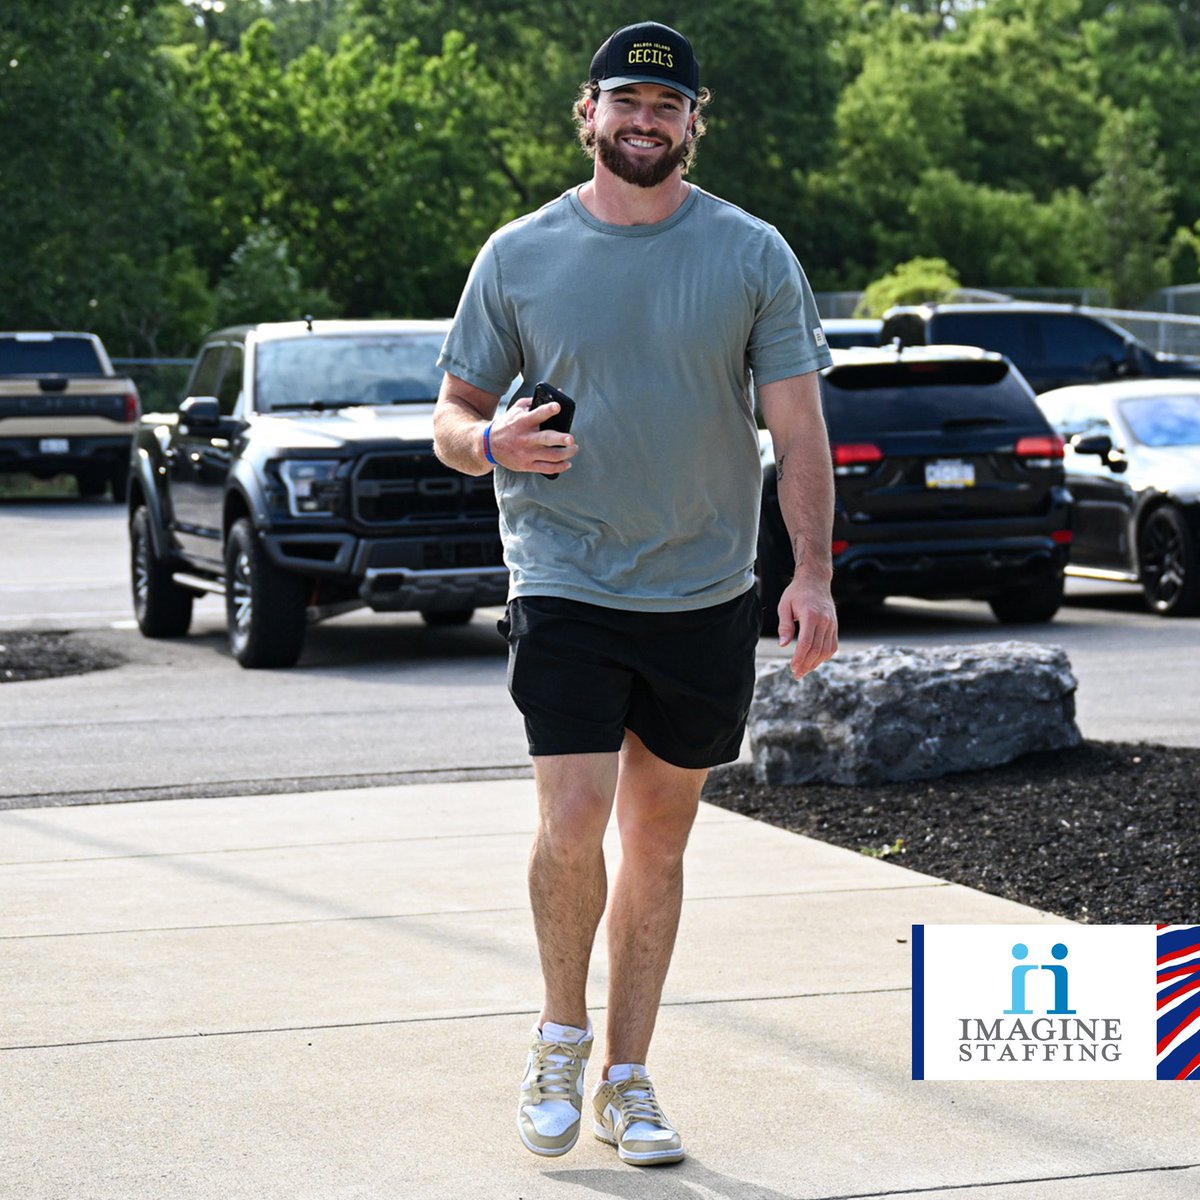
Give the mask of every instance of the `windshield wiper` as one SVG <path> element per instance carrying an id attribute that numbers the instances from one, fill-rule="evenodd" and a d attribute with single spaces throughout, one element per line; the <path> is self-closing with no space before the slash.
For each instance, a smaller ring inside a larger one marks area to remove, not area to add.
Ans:
<path id="1" fill-rule="evenodd" d="M 269 411 L 302 410 L 327 411 L 359 406 L 363 403 L 359 401 L 321 399 L 313 399 L 305 402 L 272 405 Z"/>

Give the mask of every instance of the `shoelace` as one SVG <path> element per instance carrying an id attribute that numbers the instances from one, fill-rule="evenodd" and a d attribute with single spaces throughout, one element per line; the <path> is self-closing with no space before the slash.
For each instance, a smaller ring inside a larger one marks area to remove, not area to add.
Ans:
<path id="1" fill-rule="evenodd" d="M 539 1044 L 532 1070 L 532 1078 L 528 1085 L 529 1103 L 536 1105 L 541 1102 L 543 1095 L 548 1099 L 570 1100 L 573 1082 L 572 1076 L 580 1050 L 579 1044 L 556 1042 L 544 1042 Z M 555 1055 L 565 1060 L 561 1062 L 552 1061 Z"/>
<path id="2" fill-rule="evenodd" d="M 645 1122 L 664 1128 L 672 1128 L 656 1099 L 650 1082 L 643 1077 L 633 1076 L 628 1079 L 610 1084 L 613 1090 L 613 1100 L 623 1115 L 625 1128 L 637 1122 Z"/>

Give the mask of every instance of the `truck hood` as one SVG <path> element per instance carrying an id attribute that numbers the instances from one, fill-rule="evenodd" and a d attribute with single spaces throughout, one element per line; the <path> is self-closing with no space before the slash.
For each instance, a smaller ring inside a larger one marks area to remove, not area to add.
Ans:
<path id="1" fill-rule="evenodd" d="M 430 442 L 433 437 L 433 403 L 385 407 L 365 405 L 325 412 L 292 412 L 276 415 L 256 415 L 253 419 L 257 437 L 289 449 L 335 451 L 345 447 L 394 442 Z"/>

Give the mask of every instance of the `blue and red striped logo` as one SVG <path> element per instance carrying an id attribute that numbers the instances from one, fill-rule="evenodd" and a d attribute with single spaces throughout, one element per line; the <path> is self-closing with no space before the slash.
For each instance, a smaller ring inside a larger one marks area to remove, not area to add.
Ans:
<path id="1" fill-rule="evenodd" d="M 1161 1080 L 1200 1079 L 1200 926 L 1158 925 L 1156 938 L 1157 958 L 1157 1078 Z"/>

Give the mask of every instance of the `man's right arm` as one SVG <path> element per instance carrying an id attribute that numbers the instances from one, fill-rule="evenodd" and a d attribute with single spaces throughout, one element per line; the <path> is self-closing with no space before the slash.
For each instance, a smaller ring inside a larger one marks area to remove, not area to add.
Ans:
<path id="1" fill-rule="evenodd" d="M 574 436 L 540 428 L 543 422 L 560 410 L 557 403 L 544 404 L 531 413 L 529 397 L 521 398 L 496 417 L 500 397 L 476 387 L 447 371 L 444 377 L 434 414 L 434 448 L 439 460 L 464 474 L 480 476 L 489 472 L 494 464 L 486 457 L 484 431 L 490 429 L 487 439 L 493 462 L 515 471 L 558 474 L 570 468 L 569 460 L 577 451 Z"/>

